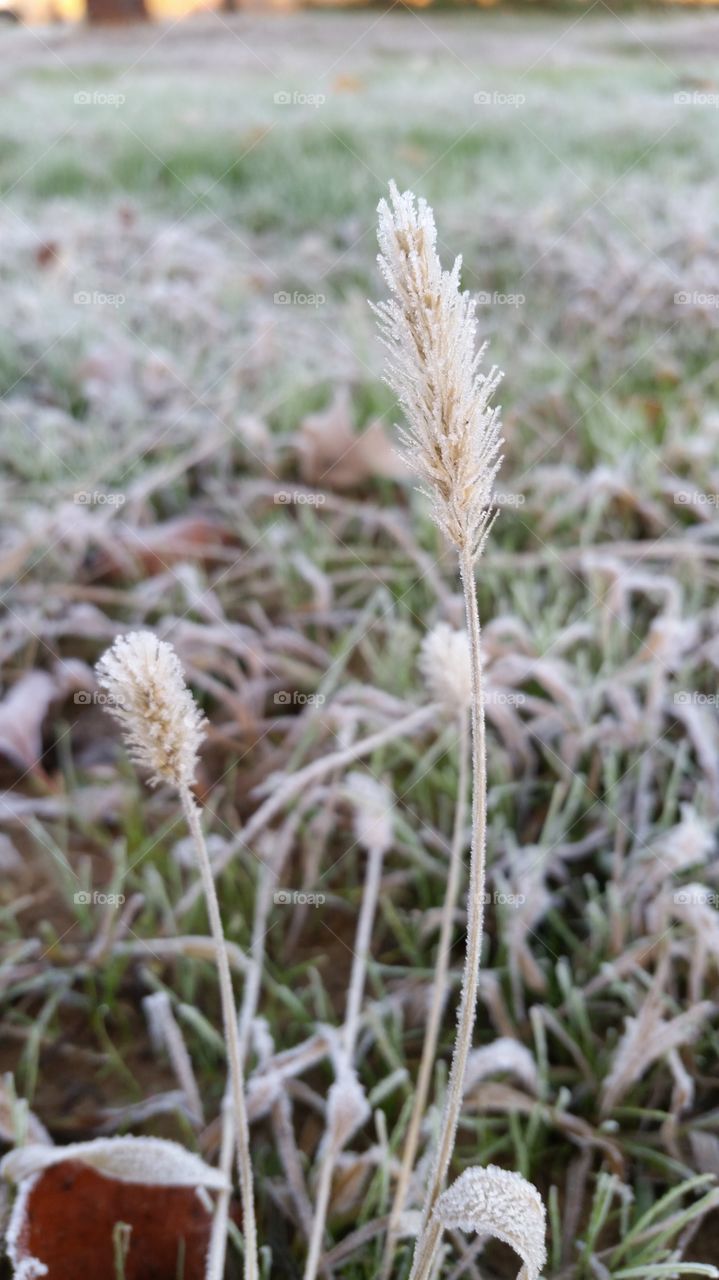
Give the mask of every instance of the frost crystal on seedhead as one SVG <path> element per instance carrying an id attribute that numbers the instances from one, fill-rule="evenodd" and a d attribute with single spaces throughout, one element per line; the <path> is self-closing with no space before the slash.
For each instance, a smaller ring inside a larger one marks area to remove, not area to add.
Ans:
<path id="1" fill-rule="evenodd" d="M 205 720 L 185 682 L 182 666 L 172 646 L 160 640 L 151 632 L 141 631 L 118 637 L 98 662 L 96 669 L 100 685 L 109 694 L 107 708 L 120 724 L 131 755 L 137 764 L 151 771 L 152 785 L 164 780 L 179 788 L 191 786 L 194 780 L 199 748 L 205 736 Z"/>
<path id="2" fill-rule="evenodd" d="M 442 705 L 448 713 L 455 715 L 469 709 L 471 700 L 471 667 L 468 637 L 465 630 L 457 630 L 445 623 L 438 623 L 424 638 L 421 648 L 419 666 L 431 698 Z"/>
<path id="3" fill-rule="evenodd" d="M 389 200 L 379 204 L 379 264 L 392 297 L 374 308 L 383 342 L 389 353 L 386 376 L 405 413 L 408 425 L 401 433 L 406 459 L 425 481 L 436 521 L 457 548 L 479 556 L 491 525 L 494 481 L 501 462 L 499 411 L 490 404 L 502 375 L 494 368 L 486 375 L 479 371 L 484 349 L 476 346 L 475 302 L 458 288 L 462 260 L 457 257 L 451 272 L 443 271 L 436 249 L 436 230 L 432 210 L 410 192 L 400 194 L 392 182 Z"/>
<path id="4" fill-rule="evenodd" d="M 435 1216 L 444 1228 L 458 1228 L 463 1231 L 491 1235 L 511 1246 L 524 1261 L 517 1280 L 537 1280 L 546 1260 L 545 1235 L 545 1208 L 536 1188 L 517 1173 L 491 1165 L 484 1168 L 473 1167 L 461 1174 L 450 1188 L 439 1197 L 435 1210 Z"/>
<path id="5" fill-rule="evenodd" d="M 347 783 L 354 805 L 354 824 L 357 843 L 368 853 L 374 849 L 385 853 L 391 848 L 393 841 L 392 818 L 393 798 L 388 788 L 365 773 L 354 771 L 347 776 Z"/>

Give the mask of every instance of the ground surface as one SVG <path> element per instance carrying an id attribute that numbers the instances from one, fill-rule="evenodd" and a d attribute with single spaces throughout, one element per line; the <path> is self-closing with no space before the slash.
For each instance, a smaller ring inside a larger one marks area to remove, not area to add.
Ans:
<path id="1" fill-rule="evenodd" d="M 270 904 L 260 1009 L 277 1052 L 340 1020 L 364 869 L 352 832 L 352 795 L 338 766 L 282 806 L 248 851 L 232 843 L 277 777 L 403 719 L 429 698 L 416 664 L 422 635 L 438 621 L 462 622 L 453 563 L 385 440 L 395 418 L 366 299 L 383 295 L 375 265 L 374 210 L 390 176 L 431 200 L 446 261 L 463 252 L 465 286 L 481 293 L 479 325 L 505 375 L 502 511 L 479 575 L 490 690 L 490 902 L 477 1044 L 515 1037 L 536 1057 L 536 1078 L 480 1080 L 468 1097 L 456 1166 L 492 1160 L 532 1177 L 551 1205 L 549 1276 L 650 1276 L 674 1257 L 716 1261 L 706 1184 L 684 1191 L 632 1231 L 650 1207 L 692 1175 L 718 1172 L 716 830 L 719 805 L 717 702 L 719 210 L 717 206 L 719 14 L 611 14 L 601 0 L 585 15 L 390 12 L 218 17 L 115 33 L 43 28 L 0 32 L 5 89 L 0 99 L 2 575 L 0 747 L 3 751 L 2 1062 L 58 1142 L 126 1128 L 175 1136 L 216 1158 L 217 1132 L 188 1118 L 167 1060 L 151 1048 L 140 1001 L 158 987 L 169 991 L 213 1121 L 224 1082 L 213 971 L 191 941 L 168 959 L 165 940 L 207 929 L 172 799 L 138 782 L 97 699 L 89 668 L 121 626 L 150 625 L 174 641 L 213 724 L 201 778 L 229 938 L 249 950 L 258 884 L 324 894 L 321 906 Z M 359 1071 L 379 1118 L 354 1137 L 333 1202 L 328 1247 L 388 1212 L 388 1147 L 399 1152 L 422 1038 L 423 990 L 431 977 L 456 788 L 457 732 L 441 718 L 388 742 L 362 762 L 396 794 L 395 838 L 376 926 Z M 297 1275 L 304 1243 L 267 1121 L 254 1142 L 263 1238 L 274 1248 L 273 1275 Z M 331 1069 L 319 1060 L 292 1093 L 299 1159 L 309 1184 Z M 380 1236 L 368 1229 L 366 1242 L 337 1260 L 338 1275 L 375 1277 Z M 454 1027 L 451 997 L 433 1097 L 440 1100 Z M 481 1274 L 512 1275 L 509 1253 L 485 1251 Z M 78 891 L 123 894 L 125 903 L 75 901 Z M 616 1056 L 626 1019 L 641 1013 L 637 1036 Z M 455 961 L 462 962 L 463 918 L 458 914 Z"/>

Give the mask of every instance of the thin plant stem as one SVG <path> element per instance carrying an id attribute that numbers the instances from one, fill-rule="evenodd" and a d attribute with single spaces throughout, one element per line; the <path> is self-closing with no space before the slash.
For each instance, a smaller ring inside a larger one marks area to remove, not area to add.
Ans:
<path id="1" fill-rule="evenodd" d="M 204 1280 L 224 1280 L 227 1243 L 227 1233 L 231 1192 L 229 1185 L 228 1189 L 218 1193 L 213 1218 Z M 235 1125 L 232 1109 L 232 1095 L 231 1082 L 228 1076 L 227 1086 L 221 1109 L 221 1140 L 218 1167 L 225 1176 L 229 1184 L 235 1152 Z"/>
<path id="2" fill-rule="evenodd" d="M 350 980 L 343 1033 L 344 1048 L 348 1059 L 352 1064 L 355 1049 L 373 927 L 380 890 L 384 848 L 373 846 L 368 853 L 363 895 L 356 931 Z"/>
<path id="3" fill-rule="evenodd" d="M 455 909 L 460 885 L 469 775 L 469 713 L 464 708 L 459 716 L 458 773 L 457 793 L 452 841 L 449 858 L 449 871 L 443 907 L 434 981 L 411 1114 L 405 1138 L 401 1164 L 389 1221 L 383 1261 L 382 1280 L 388 1280 L 401 1216 L 404 1210 L 409 1182 L 415 1163 L 419 1141 L 422 1119 L 425 1113 L 434 1066 L 441 1022 L 447 998 L 447 984 Z"/>
<path id="4" fill-rule="evenodd" d="M 268 930 L 267 923 L 271 908 L 273 889 L 277 882 L 278 868 L 274 863 L 261 863 L 255 902 L 250 956 L 246 971 L 239 1022 L 239 1055 L 243 1070 L 248 1051 L 253 1021 L 259 1001 L 265 957 L 265 941 Z M 224 1249 L 226 1245 L 227 1207 L 219 1196 L 212 1230 L 210 1256 L 214 1260 L 215 1270 L 211 1272 L 208 1262 L 206 1280 L 221 1280 L 224 1273 Z M 225 1123 L 223 1115 L 223 1159 L 228 1160 L 230 1169 L 234 1156 L 234 1126 L 228 1133 L 229 1152 L 225 1152 Z M 289 832 L 294 833 L 296 823 L 291 823 Z M 278 866 L 284 865 L 281 858 Z"/>
<path id="5" fill-rule="evenodd" d="M 355 935 L 352 966 L 342 1038 L 344 1051 L 351 1066 L 353 1062 L 373 926 L 380 889 L 384 850 L 383 846 L 373 846 L 369 850 L 362 902 Z M 320 1259 L 335 1165 L 339 1149 L 335 1141 L 329 1141 L 320 1167 L 312 1228 L 303 1280 L 316 1280 Z"/>
<path id="6" fill-rule="evenodd" d="M 331 1190 L 332 1179 L 334 1171 L 335 1153 L 333 1146 L 329 1146 L 321 1165 L 318 1181 L 312 1228 L 304 1274 L 304 1280 L 315 1280 L 318 1271 Z"/>
<path id="7" fill-rule="evenodd" d="M 410 1280 L 429 1280 L 442 1231 L 432 1219 L 433 1210 L 442 1191 L 454 1149 L 457 1126 L 462 1103 L 466 1063 L 471 1046 L 475 1020 L 482 938 L 486 873 L 486 813 L 487 795 L 484 697 L 482 671 L 481 634 L 473 556 L 470 548 L 465 545 L 460 552 L 460 569 L 464 594 L 472 678 L 472 760 L 473 764 L 472 839 L 468 898 L 466 950 L 457 1031 L 437 1151 L 422 1214 L 422 1226 L 413 1261 Z"/>
<path id="8" fill-rule="evenodd" d="M 200 820 L 200 815 L 189 787 L 181 787 L 180 794 L 184 815 L 196 847 L 212 936 L 215 942 L 216 956 L 236 1134 L 238 1171 L 242 1198 L 244 1246 L 244 1280 L 258 1280 L 257 1236 L 249 1139 L 249 1127 L 245 1103 L 243 1071 L 240 1053 L 239 1026 L 217 892 Z"/>

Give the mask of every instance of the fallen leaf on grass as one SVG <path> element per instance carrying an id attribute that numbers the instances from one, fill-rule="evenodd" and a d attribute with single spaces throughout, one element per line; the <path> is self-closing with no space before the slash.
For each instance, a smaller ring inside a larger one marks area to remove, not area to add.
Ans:
<path id="1" fill-rule="evenodd" d="M 24 772 L 38 768 L 43 752 L 42 730 L 45 717 L 52 702 L 65 696 L 74 689 L 83 688 L 87 683 L 84 664 L 71 660 L 65 663 L 58 663 L 53 673 L 42 670 L 32 670 L 21 675 L 8 691 L 0 704 L 0 754 Z"/>
<path id="2" fill-rule="evenodd" d="M 393 446 L 383 424 L 378 420 L 371 422 L 360 435 L 354 432 L 349 392 L 346 388 L 340 388 L 326 410 L 306 417 L 300 425 L 297 447 L 301 477 L 306 484 L 321 484 L 336 490 L 351 489 L 376 476 L 396 480 L 406 480 L 410 474 L 408 467 Z"/>
<path id="3" fill-rule="evenodd" d="M 210 562 L 220 556 L 227 533 L 217 522 L 203 516 L 191 517 L 187 516 L 171 520 L 148 527 L 134 528 L 123 522 L 120 528 L 113 527 L 112 538 L 103 539 L 94 569 L 97 576 L 115 575 L 130 576 L 141 573 L 151 576 L 160 573 L 179 561 Z"/>
<path id="4" fill-rule="evenodd" d="M 23 675 L 10 689 L 0 704 L 0 753 L 22 770 L 32 769 L 38 764 L 42 753 L 42 725 L 49 706 L 56 693 L 55 682 L 49 673 L 44 671 L 32 671 Z"/>
<path id="5" fill-rule="evenodd" d="M 72 1144 L 61 1148 L 32 1144 L 9 1153 L 0 1166 L 3 1175 L 20 1185 L 7 1234 L 7 1247 L 17 1280 L 45 1275 L 51 1280 L 78 1280 L 78 1276 L 109 1277 L 116 1274 L 115 1255 L 118 1223 L 125 1224 L 126 1251 L 123 1274 L 126 1280 L 197 1280 L 202 1280 L 212 1224 L 212 1204 L 198 1193 L 200 1188 L 227 1189 L 224 1176 L 176 1143 L 158 1139 L 127 1137 Z"/>

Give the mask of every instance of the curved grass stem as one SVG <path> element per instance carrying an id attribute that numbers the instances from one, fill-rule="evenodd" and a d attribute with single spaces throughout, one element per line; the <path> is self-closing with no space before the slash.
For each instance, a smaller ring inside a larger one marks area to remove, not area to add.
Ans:
<path id="1" fill-rule="evenodd" d="M 433 1229 L 432 1215 L 438 1198 L 442 1192 L 454 1149 L 456 1131 L 462 1103 L 465 1072 L 474 1030 L 482 938 L 486 873 L 486 809 L 487 797 L 485 725 L 480 623 L 473 556 L 470 548 L 466 546 L 460 551 L 460 565 L 469 640 L 472 680 L 472 759 L 473 785 L 472 808 L 472 841 L 468 897 L 466 950 L 457 1031 L 437 1151 L 422 1213 L 422 1225 L 414 1256 L 410 1280 L 428 1280 L 431 1274 L 441 1234 Z"/>
<path id="2" fill-rule="evenodd" d="M 422 1121 L 426 1109 L 435 1061 L 441 1023 L 447 997 L 447 986 L 455 909 L 460 885 L 469 775 L 469 717 L 467 708 L 459 716 L 458 772 L 457 795 L 447 883 L 443 906 L 435 974 L 418 1075 L 389 1222 L 383 1260 L 382 1280 L 388 1280 L 397 1239 L 399 1225 L 406 1201 L 408 1188 L 417 1155 Z"/>
<path id="3" fill-rule="evenodd" d="M 257 1280 L 259 1276 L 253 1182 L 250 1154 L 249 1127 L 245 1102 L 243 1070 L 241 1061 L 238 1020 L 219 904 L 213 873 L 202 829 L 199 812 L 189 787 L 182 787 L 180 794 L 184 814 L 196 848 L 210 926 L 215 945 L 225 1039 L 228 1059 L 233 1112 L 236 1130 L 237 1160 L 243 1211 L 244 1255 L 244 1280 Z"/>

